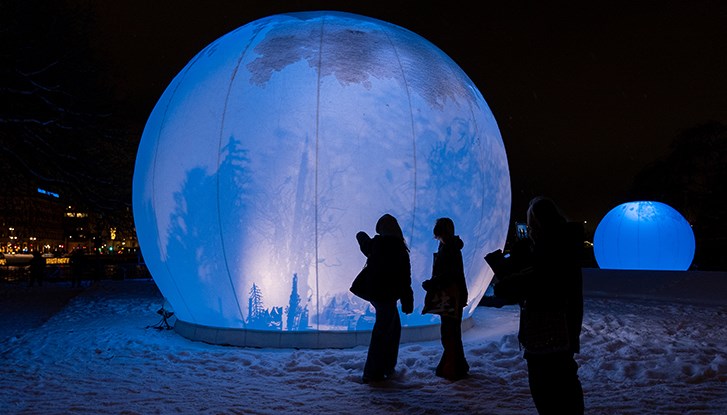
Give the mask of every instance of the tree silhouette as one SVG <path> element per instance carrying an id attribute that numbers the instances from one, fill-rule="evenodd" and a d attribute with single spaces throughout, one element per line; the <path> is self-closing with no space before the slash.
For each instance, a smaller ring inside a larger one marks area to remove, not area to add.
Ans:
<path id="1" fill-rule="evenodd" d="M 298 327 L 299 330 L 304 330 L 308 328 L 309 320 L 309 310 L 307 304 L 303 309 L 301 313 L 300 319 Z"/>
<path id="2" fill-rule="evenodd" d="M 292 286 L 289 304 L 286 308 L 286 312 L 287 316 L 286 324 L 287 330 L 298 330 L 299 328 L 300 316 L 301 312 L 300 307 L 300 297 L 298 294 L 298 278 L 297 274 L 293 274 Z"/>
<path id="3" fill-rule="evenodd" d="M 263 302 L 263 297 L 262 292 L 257 286 L 254 282 L 249 293 L 250 294 L 248 304 L 248 323 L 252 326 L 259 325 L 260 320 L 264 319 L 265 310 Z"/>
<path id="4" fill-rule="evenodd" d="M 282 330 L 282 321 L 283 307 L 273 307 L 269 314 L 270 318 L 268 323 L 268 327 L 278 330 Z"/>
<path id="5" fill-rule="evenodd" d="M 727 270 L 727 261 L 724 254 L 727 249 L 727 224 L 724 220 L 727 215 L 727 167 L 727 126 L 717 122 L 708 122 L 685 130 L 675 138 L 667 155 L 646 168 L 636 177 L 628 198 L 632 200 L 653 200 L 665 203 L 673 207 L 683 215 L 692 226 L 695 236 L 697 246 L 694 263 L 698 268 Z"/>

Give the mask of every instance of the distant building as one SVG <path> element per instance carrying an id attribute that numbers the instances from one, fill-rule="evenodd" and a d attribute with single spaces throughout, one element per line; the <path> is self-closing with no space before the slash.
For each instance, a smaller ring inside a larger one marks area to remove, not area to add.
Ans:
<path id="1" fill-rule="evenodd" d="M 0 253 L 29 252 L 35 250 L 45 253 L 67 253 L 78 247 L 89 251 L 96 250 L 100 253 L 112 253 L 138 250 L 138 244 L 133 227 L 119 225 L 115 226 L 103 223 L 100 215 L 65 204 L 60 195 L 39 188 L 36 192 L 27 191 L 22 194 L 13 191 L 0 195 Z"/>
<path id="2" fill-rule="evenodd" d="M 57 196 L 40 193 L 26 195 L 10 195 L 6 194 L 0 195 L 0 252 L 19 252 L 37 250 L 44 252 L 54 251 L 64 244 L 64 206 Z"/>

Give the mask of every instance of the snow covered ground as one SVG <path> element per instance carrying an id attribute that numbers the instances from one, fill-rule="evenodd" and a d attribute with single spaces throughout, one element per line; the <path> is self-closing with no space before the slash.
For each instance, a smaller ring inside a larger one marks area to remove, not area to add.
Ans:
<path id="1" fill-rule="evenodd" d="M 368 385 L 359 382 L 367 348 L 311 350 L 235 348 L 189 341 L 172 331 L 149 328 L 159 322 L 163 299 L 152 280 L 103 281 L 94 286 L 73 290 L 68 283 L 47 283 L 42 287 L 29 288 L 19 283 L 0 284 L 0 414 L 483 414 L 535 414 L 528 389 L 526 368 L 516 340 L 518 310 L 514 307 L 495 308 L 477 307 L 474 327 L 464 333 L 465 351 L 471 367 L 471 377 L 454 383 L 433 376 L 442 349 L 438 341 L 401 345 L 397 378 L 387 383 Z M 582 353 L 578 357 L 588 414 L 727 414 L 727 305 L 600 296 L 586 298 Z"/>

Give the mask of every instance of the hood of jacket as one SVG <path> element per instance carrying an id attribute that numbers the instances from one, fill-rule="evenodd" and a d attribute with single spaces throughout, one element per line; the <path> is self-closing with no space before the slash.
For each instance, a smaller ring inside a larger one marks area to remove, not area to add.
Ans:
<path id="1" fill-rule="evenodd" d="M 450 238 L 444 241 L 444 243 L 447 247 L 451 249 L 455 249 L 459 250 L 463 249 L 464 243 L 460 237 L 457 235 L 455 235 Z"/>

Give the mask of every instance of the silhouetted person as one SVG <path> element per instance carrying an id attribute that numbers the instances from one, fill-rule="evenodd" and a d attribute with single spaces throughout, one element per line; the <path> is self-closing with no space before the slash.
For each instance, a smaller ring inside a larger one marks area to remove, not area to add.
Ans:
<path id="1" fill-rule="evenodd" d="M 448 295 L 453 312 L 441 313 L 441 341 L 443 348 L 443 353 L 435 372 L 436 375 L 453 381 L 461 379 L 467 376 L 469 371 L 469 366 L 466 360 L 463 347 L 461 326 L 463 310 L 467 303 L 468 296 L 461 250 L 465 243 L 456 235 L 453 221 L 449 218 L 438 218 L 433 229 L 434 238 L 439 241 L 438 250 L 434 256 L 431 279 L 425 281 L 421 284 L 425 290 L 444 290 Z"/>
<path id="2" fill-rule="evenodd" d="M 70 256 L 70 267 L 72 283 L 72 287 L 81 287 L 82 278 L 85 271 L 85 253 L 79 248 L 75 248 L 72 252 Z"/>
<path id="3" fill-rule="evenodd" d="M 98 285 L 100 281 L 105 275 L 105 268 L 101 256 L 97 251 L 91 258 L 92 264 L 92 285 Z"/>
<path id="4" fill-rule="evenodd" d="M 568 222 L 554 202 L 549 198 L 535 197 L 530 203 L 527 215 L 527 222 L 533 250 L 529 255 L 531 266 L 511 275 L 497 275 L 493 291 L 496 296 L 518 301 L 521 305 L 519 339 L 524 351 L 524 357 L 527 361 L 529 382 L 532 397 L 539 414 L 556 414 L 563 415 L 584 413 L 583 391 L 577 373 L 578 367 L 573 355 L 581 350 L 579 339 L 582 325 L 583 307 L 581 263 L 584 231 L 580 223 Z"/>
<path id="5" fill-rule="evenodd" d="M 33 287 L 37 282 L 38 286 L 42 286 L 44 277 L 45 267 L 45 258 L 37 251 L 32 251 L 32 258 L 30 264 L 30 275 L 29 286 Z"/>
<path id="6" fill-rule="evenodd" d="M 358 232 L 356 237 L 362 253 L 367 257 L 367 266 L 370 272 L 373 295 L 370 301 L 375 310 L 375 320 L 362 379 L 364 383 L 386 380 L 394 375 L 397 359 L 401 333 L 401 323 L 396 301 L 401 301 L 402 312 L 409 315 L 413 310 L 413 292 L 411 286 L 411 275 L 409 251 L 397 220 L 389 214 L 384 214 L 375 225 L 377 234 L 372 238 L 364 232 Z"/>

